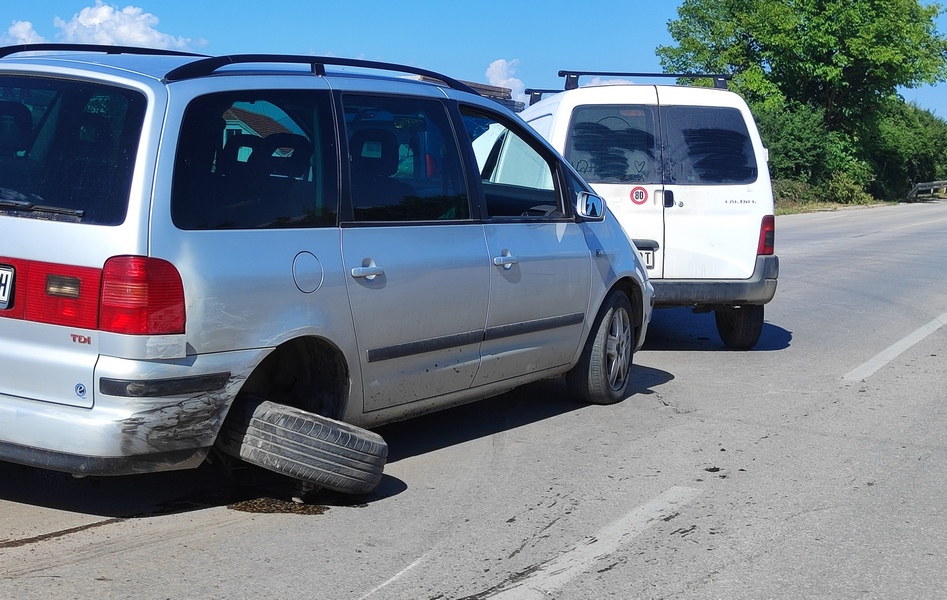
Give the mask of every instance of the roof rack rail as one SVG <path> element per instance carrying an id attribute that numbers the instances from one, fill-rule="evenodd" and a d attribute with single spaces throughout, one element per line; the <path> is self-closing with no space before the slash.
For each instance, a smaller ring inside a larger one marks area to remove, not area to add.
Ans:
<path id="1" fill-rule="evenodd" d="M 130 54 L 176 56 L 186 56 L 201 57 L 205 55 L 189 52 L 165 49 L 95 44 L 55 43 L 34 43 L 32 44 L 23 44 L 0 47 L 0 58 L 24 52 L 44 52 L 53 51 L 76 52 L 98 52 L 110 54 Z"/>
<path id="2" fill-rule="evenodd" d="M 543 95 L 549 93 L 557 93 L 563 90 L 553 89 L 545 89 L 527 88 L 523 91 L 529 98 L 528 102 L 530 106 L 541 100 Z"/>
<path id="3" fill-rule="evenodd" d="M 235 54 L 209 57 L 191 62 L 169 71 L 165 76 L 165 81 L 177 81 L 211 75 L 222 67 L 233 64 L 268 63 L 309 64 L 315 75 L 326 75 L 325 65 L 344 66 L 393 71 L 421 76 L 437 80 L 456 90 L 477 94 L 471 87 L 457 80 L 436 72 L 416 67 L 368 60 L 318 56 L 267 54 Z"/>
<path id="4" fill-rule="evenodd" d="M 662 77 L 685 78 L 712 78 L 714 81 L 714 88 L 727 89 L 727 81 L 732 80 L 732 74 L 726 74 L 686 73 L 681 74 L 667 73 L 646 73 L 612 72 L 582 71 L 560 70 L 557 76 L 566 78 L 564 89 L 569 90 L 578 88 L 578 77 L 583 76 L 638 77 Z"/>

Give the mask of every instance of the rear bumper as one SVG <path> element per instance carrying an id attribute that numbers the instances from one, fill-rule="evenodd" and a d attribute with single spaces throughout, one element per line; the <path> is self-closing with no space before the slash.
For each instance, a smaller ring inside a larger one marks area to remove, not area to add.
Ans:
<path id="1" fill-rule="evenodd" d="M 98 475 L 120 475 L 192 468 L 200 464 L 213 444 L 233 399 L 254 366 L 267 354 L 267 349 L 197 356 L 171 361 L 144 361 L 100 357 L 95 370 L 94 402 L 91 408 L 76 407 L 4 395 L 0 395 L 0 460 L 77 474 Z"/>
<path id="2" fill-rule="evenodd" d="M 706 279 L 686 280 L 674 280 L 652 279 L 652 283 L 655 289 L 655 306 L 727 305 L 754 304 L 765 304 L 771 301 L 776 291 L 779 266 L 778 256 L 758 256 L 753 275 L 746 280 L 710 280 Z"/>

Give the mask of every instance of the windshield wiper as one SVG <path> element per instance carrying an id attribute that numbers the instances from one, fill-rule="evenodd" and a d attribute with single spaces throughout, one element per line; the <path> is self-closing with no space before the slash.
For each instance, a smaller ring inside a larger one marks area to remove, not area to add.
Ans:
<path id="1" fill-rule="evenodd" d="M 84 216 L 85 211 L 81 209 L 75 209 L 43 205 L 39 205 L 27 200 L 0 199 L 0 208 L 8 208 L 16 210 L 74 216 L 80 218 Z"/>

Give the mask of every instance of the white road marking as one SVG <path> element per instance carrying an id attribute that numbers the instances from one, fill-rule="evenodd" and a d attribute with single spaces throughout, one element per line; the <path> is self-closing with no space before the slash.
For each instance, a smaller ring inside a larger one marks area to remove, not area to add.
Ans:
<path id="1" fill-rule="evenodd" d="M 383 588 L 395 582 L 408 572 L 420 564 L 430 555 L 435 551 L 432 549 L 421 556 L 409 565 L 390 578 L 359 598 L 359 600 L 364 600 Z"/>
<path id="2" fill-rule="evenodd" d="M 944 313 L 927 324 L 884 350 L 873 358 L 841 377 L 843 381 L 860 381 L 870 376 L 905 351 L 947 324 L 947 313 Z"/>
<path id="3" fill-rule="evenodd" d="M 511 587 L 496 594 L 490 598 L 505 600 L 540 600 L 548 598 L 575 577 L 591 569 L 595 563 L 614 553 L 620 546 L 643 532 L 656 521 L 674 515 L 676 509 L 688 503 L 700 493 L 701 489 L 686 487 L 672 487 L 647 503 L 636 508 L 553 560 L 544 564 L 528 576 Z"/>

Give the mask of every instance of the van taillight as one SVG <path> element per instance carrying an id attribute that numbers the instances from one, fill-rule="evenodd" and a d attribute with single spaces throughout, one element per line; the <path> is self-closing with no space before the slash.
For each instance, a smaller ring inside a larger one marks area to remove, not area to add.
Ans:
<path id="1" fill-rule="evenodd" d="M 23 310 L 23 318 L 29 321 L 68 326 L 84 329 L 96 329 L 98 320 L 97 306 L 101 273 L 99 269 L 30 261 L 26 270 L 25 294 L 18 294 L 19 298 L 25 299 Z"/>
<path id="2" fill-rule="evenodd" d="M 146 335 L 180 334 L 185 332 L 185 304 L 183 286 L 179 273 L 173 265 L 161 259 L 131 256 L 121 256 L 108 259 L 103 269 L 99 311 L 99 330 L 116 333 Z"/>
<path id="3" fill-rule="evenodd" d="M 770 255 L 774 254 L 775 229 L 775 220 L 773 215 L 768 215 L 763 218 L 761 226 L 758 248 L 758 255 Z"/>

